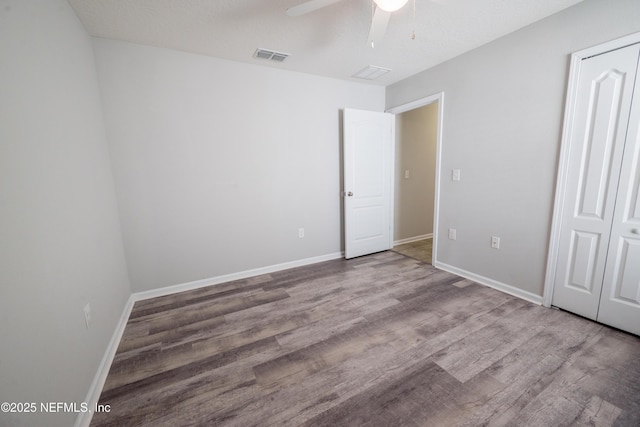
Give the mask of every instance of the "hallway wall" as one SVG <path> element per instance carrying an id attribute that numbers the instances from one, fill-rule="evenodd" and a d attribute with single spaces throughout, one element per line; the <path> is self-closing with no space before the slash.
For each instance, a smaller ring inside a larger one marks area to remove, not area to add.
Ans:
<path id="1" fill-rule="evenodd" d="M 394 241 L 399 241 L 433 233 L 436 153 L 438 113 L 438 101 L 425 106 L 396 115 L 395 197 Z M 408 170 L 409 178 L 404 175 Z"/>

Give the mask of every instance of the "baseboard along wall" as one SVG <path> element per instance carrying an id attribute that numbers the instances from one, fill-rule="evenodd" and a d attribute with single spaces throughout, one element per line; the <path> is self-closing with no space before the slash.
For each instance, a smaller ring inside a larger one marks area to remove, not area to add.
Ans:
<path id="1" fill-rule="evenodd" d="M 144 300 L 191 290 L 256 276 L 317 263 L 337 259 L 344 258 L 344 252 L 337 252 L 330 254 L 293 261 L 244 271 L 185 283 L 181 284 L 173 285 L 152 290 L 139 292 L 132 294 L 136 301 Z"/>
<path id="2" fill-rule="evenodd" d="M 504 283 L 455 267 L 442 262 L 434 261 L 433 265 L 437 268 L 474 281 L 475 282 L 492 288 L 497 290 L 533 303 L 538 305 L 542 305 L 542 296 L 537 295 Z"/>
<path id="3" fill-rule="evenodd" d="M 127 301 L 107 348 L 92 382 L 84 402 L 87 402 L 89 408 L 96 408 L 98 401 L 118 347 L 131 313 L 135 302 L 133 293 Z M 93 415 L 93 411 L 79 412 L 73 427 L 89 427 Z"/>
<path id="4" fill-rule="evenodd" d="M 410 243 L 427 239 L 432 238 L 433 238 L 433 233 L 428 233 L 430 234 L 426 234 L 412 237 L 398 240 L 394 241 L 393 244 L 395 246 L 403 244 Z"/>

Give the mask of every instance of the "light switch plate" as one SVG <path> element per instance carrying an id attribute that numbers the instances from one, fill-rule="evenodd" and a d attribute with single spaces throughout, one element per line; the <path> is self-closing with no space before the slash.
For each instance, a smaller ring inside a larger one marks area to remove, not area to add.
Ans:
<path id="1" fill-rule="evenodd" d="M 452 228 L 449 228 L 448 233 L 448 238 L 451 240 L 456 240 L 457 236 L 457 232 L 456 229 Z"/>

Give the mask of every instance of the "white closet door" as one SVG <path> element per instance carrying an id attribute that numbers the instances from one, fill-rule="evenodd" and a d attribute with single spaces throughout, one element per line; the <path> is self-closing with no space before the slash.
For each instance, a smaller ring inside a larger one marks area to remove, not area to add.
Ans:
<path id="1" fill-rule="evenodd" d="M 638 61 L 640 46 L 635 45 L 582 60 L 571 129 L 569 163 L 562 216 L 557 266 L 552 304 L 594 320 L 597 318 L 610 238 L 618 185 Z"/>
<path id="2" fill-rule="evenodd" d="M 640 199 L 639 195 L 640 177 L 640 67 L 636 76 L 636 84 L 620 175 L 619 185 L 604 276 L 603 286 L 597 320 L 603 323 L 640 335 Z"/>

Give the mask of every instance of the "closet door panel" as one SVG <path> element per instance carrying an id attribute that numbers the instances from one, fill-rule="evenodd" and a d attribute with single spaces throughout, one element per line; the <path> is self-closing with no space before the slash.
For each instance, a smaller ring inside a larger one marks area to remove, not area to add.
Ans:
<path id="1" fill-rule="evenodd" d="M 636 75 L 636 84 L 621 167 L 616 203 L 611 230 L 611 237 L 605 269 L 604 280 L 597 321 L 640 335 L 640 207 L 639 203 L 640 171 L 640 66 Z"/>
<path id="2" fill-rule="evenodd" d="M 634 83 L 640 47 L 631 46 L 585 59 L 581 63 L 571 126 L 568 172 L 564 199 L 554 291 L 552 304 L 581 315 L 596 320 L 604 275 L 612 221 L 616 200 L 616 193 L 634 87 Z"/>

